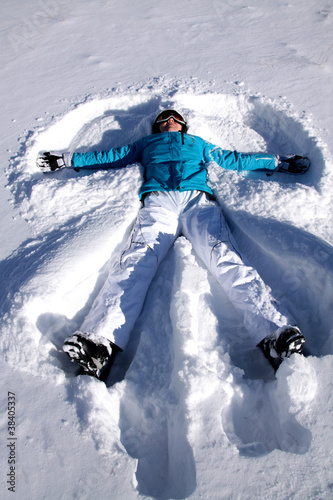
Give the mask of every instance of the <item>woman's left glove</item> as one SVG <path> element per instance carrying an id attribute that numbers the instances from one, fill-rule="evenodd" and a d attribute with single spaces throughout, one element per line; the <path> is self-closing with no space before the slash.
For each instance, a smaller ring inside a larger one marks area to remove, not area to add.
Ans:
<path id="1" fill-rule="evenodd" d="M 54 171 L 58 169 L 62 168 L 66 166 L 64 158 L 62 154 L 61 153 L 53 152 L 43 152 L 42 155 L 37 158 L 37 166 L 43 170 L 44 171 Z"/>
<path id="2" fill-rule="evenodd" d="M 293 174 L 304 174 L 309 168 L 311 164 L 310 159 L 306 157 L 304 157 L 297 155 L 288 155 L 284 156 L 277 156 L 277 171 L 282 172 Z"/>

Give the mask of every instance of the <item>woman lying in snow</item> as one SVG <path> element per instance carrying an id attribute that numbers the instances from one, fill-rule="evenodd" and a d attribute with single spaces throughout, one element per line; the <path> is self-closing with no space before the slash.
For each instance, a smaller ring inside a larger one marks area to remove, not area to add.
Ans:
<path id="1" fill-rule="evenodd" d="M 98 166 L 122 167 L 138 162 L 144 166 L 144 181 L 140 190 L 141 206 L 133 229 L 127 244 L 113 264 L 106 281 L 81 327 L 83 333 L 77 332 L 65 340 L 63 348 L 70 358 L 81 366 L 84 372 L 105 381 L 108 376 L 115 354 L 126 347 L 132 330 L 142 308 L 148 288 L 161 262 L 178 236 L 183 235 L 191 242 L 196 253 L 223 288 L 233 305 L 242 316 L 244 324 L 254 344 L 260 347 L 273 366 L 277 366 L 286 357 L 302 351 L 305 340 L 298 327 L 292 326 L 294 322 L 282 314 L 277 303 L 255 269 L 249 266 L 241 255 L 231 235 L 221 209 L 207 183 L 207 164 L 213 160 L 224 169 L 280 171 L 298 174 L 306 171 L 310 164 L 309 159 L 299 156 L 283 157 L 265 154 L 246 154 L 221 149 L 196 136 L 189 135 L 186 121 L 180 113 L 174 110 L 165 110 L 159 113 L 153 124 L 152 135 L 146 136 L 132 144 L 105 152 L 71 153 L 44 153 L 38 160 L 38 166 L 45 170 L 55 170 L 66 167 L 74 168 Z"/>

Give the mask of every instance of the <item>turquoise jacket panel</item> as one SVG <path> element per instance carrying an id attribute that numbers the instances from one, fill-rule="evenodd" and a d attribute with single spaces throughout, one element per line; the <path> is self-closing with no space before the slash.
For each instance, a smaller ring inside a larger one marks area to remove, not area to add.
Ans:
<path id="1" fill-rule="evenodd" d="M 73 168 L 88 167 L 122 167 L 138 162 L 142 164 L 145 170 L 143 184 L 140 190 L 140 198 L 145 193 L 153 191 L 200 190 L 213 194 L 207 183 L 207 164 L 213 161 L 225 169 L 241 171 L 246 170 L 275 170 L 275 159 L 273 155 L 259 153 L 249 154 L 234 151 L 224 150 L 196 136 L 174 132 L 165 132 L 159 134 L 149 135 L 129 145 L 100 152 L 76 153 L 72 154 L 72 164 Z"/>

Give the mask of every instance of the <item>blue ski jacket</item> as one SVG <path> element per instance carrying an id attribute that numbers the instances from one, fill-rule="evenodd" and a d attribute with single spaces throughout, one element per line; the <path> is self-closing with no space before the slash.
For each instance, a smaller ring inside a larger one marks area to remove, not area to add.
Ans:
<path id="1" fill-rule="evenodd" d="M 122 167 L 139 162 L 144 166 L 144 181 L 139 194 L 141 199 L 143 194 L 153 191 L 198 190 L 213 194 L 207 183 L 207 163 L 214 161 L 223 168 L 237 171 L 248 170 L 272 170 L 276 168 L 274 156 L 260 153 L 248 154 L 235 151 L 223 150 L 197 136 L 175 132 L 164 132 L 147 136 L 129 145 L 100 152 L 74 153 L 71 157 L 71 166 L 75 168 L 86 167 Z"/>

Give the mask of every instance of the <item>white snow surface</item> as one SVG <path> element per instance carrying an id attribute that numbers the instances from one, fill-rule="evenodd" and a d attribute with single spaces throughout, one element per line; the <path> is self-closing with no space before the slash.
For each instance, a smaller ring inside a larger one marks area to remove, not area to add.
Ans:
<path id="1" fill-rule="evenodd" d="M 333 134 L 333 4 L 327 0 L 233 0 L 172 0 L 168 2 L 123 0 L 1 0 L 1 170 L 0 174 L 1 248 L 1 472 L 0 497 L 26 499 L 256 499 L 330 499 L 333 495 L 332 439 L 333 306 L 333 164 L 332 160 Z M 43 175 L 34 164 L 40 150 L 89 151 L 125 145 L 149 133 L 153 117 L 163 107 L 176 107 L 188 117 L 191 132 L 227 149 L 309 155 L 312 167 L 304 176 L 257 173 L 240 174 L 209 165 L 210 182 L 242 251 L 294 317 L 307 339 L 305 358 L 296 354 L 282 364 L 276 375 L 258 350 L 253 348 L 241 321 L 221 289 L 197 258 L 186 238 L 179 238 L 158 270 L 126 351 L 119 356 L 106 384 L 86 376 L 78 376 L 61 349 L 63 340 L 79 328 L 106 275 L 109 260 L 126 240 L 140 204 L 137 194 L 143 175 L 140 164 L 113 170 L 64 170 Z"/>

